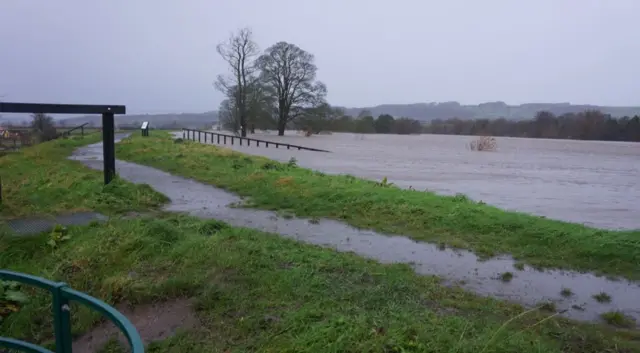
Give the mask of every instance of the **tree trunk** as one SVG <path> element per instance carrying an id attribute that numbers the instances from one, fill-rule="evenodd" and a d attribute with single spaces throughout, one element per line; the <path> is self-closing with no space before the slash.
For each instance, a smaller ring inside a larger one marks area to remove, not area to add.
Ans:
<path id="1" fill-rule="evenodd" d="M 240 127 L 241 137 L 246 137 L 247 135 L 247 122 L 246 111 L 244 107 L 245 106 L 240 106 Z"/>
<path id="2" fill-rule="evenodd" d="M 278 136 L 284 136 L 284 134 L 286 127 L 286 121 L 284 118 L 280 118 L 278 121 Z"/>
<path id="3" fill-rule="evenodd" d="M 250 127 L 250 132 L 251 134 L 255 134 L 255 123 L 252 123 Z"/>

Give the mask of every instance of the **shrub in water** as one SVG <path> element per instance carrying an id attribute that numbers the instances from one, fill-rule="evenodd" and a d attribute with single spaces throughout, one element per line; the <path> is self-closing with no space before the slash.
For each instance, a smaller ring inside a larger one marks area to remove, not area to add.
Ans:
<path id="1" fill-rule="evenodd" d="M 497 146 L 497 142 L 496 142 L 495 138 L 488 136 L 481 136 L 469 144 L 470 149 L 474 151 L 495 151 Z"/>

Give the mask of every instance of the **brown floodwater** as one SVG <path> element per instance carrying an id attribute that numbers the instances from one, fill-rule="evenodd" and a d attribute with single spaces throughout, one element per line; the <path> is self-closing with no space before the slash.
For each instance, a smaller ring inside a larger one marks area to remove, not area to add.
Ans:
<path id="1" fill-rule="evenodd" d="M 640 229 L 640 143 L 513 138 L 497 137 L 497 150 L 492 152 L 471 151 L 468 146 L 476 137 L 443 135 L 380 135 L 339 133 L 306 137 L 291 131 L 284 136 L 278 136 L 273 132 L 260 132 L 249 137 L 329 150 L 333 153 L 325 153 L 236 145 L 227 147 L 246 153 L 264 156 L 285 162 L 294 156 L 300 166 L 328 173 L 347 174 L 379 181 L 385 177 L 396 185 L 450 195 L 461 193 L 477 201 L 482 201 L 498 207 L 606 229 Z"/>
<path id="2" fill-rule="evenodd" d="M 416 273 L 424 275 L 436 275 L 444 279 L 447 285 L 458 286 L 481 295 L 515 302 L 530 307 L 553 301 L 562 315 L 573 319 L 599 322 L 601 314 L 612 311 L 620 311 L 640 322 L 640 307 L 637 302 L 640 295 L 640 286 L 638 282 L 621 279 L 612 279 L 574 271 L 536 270 L 527 266 L 521 270 L 516 270 L 514 260 L 506 255 L 482 261 L 474 254 L 463 250 L 441 249 L 436 245 L 415 241 L 399 235 L 383 234 L 368 230 L 357 229 L 338 221 L 322 219 L 312 222 L 306 219 L 279 217 L 276 212 L 232 207 L 242 201 L 239 197 L 218 188 L 174 175 L 149 167 L 117 160 L 116 167 L 119 177 L 135 183 L 145 183 L 170 198 L 171 202 L 164 208 L 168 211 L 183 212 L 204 219 L 218 219 L 233 225 L 265 231 L 302 242 L 330 248 L 343 252 L 350 252 L 385 263 L 403 263 L 412 266 Z M 98 143 L 77 149 L 71 158 L 97 170 L 102 168 L 102 144 Z M 600 303 L 592 296 L 603 291 L 611 296 L 611 302 Z M 514 278 L 506 283 L 498 279 L 505 272 L 513 272 Z M 563 288 L 570 288 L 574 295 L 566 297 L 561 294 Z M 118 134 L 117 141 L 126 136 Z"/>

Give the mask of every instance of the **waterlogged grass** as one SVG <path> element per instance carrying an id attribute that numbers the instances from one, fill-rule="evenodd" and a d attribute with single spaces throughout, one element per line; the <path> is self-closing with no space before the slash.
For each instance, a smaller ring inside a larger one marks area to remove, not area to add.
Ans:
<path id="1" fill-rule="evenodd" d="M 481 203 L 476 203 L 461 195 L 453 197 L 438 196 L 432 193 L 395 188 L 389 181 L 384 183 L 364 180 L 350 176 L 333 176 L 234 152 L 218 147 L 190 142 L 174 143 L 169 134 L 158 132 L 147 138 L 136 137 L 124 141 L 117 146 L 118 157 L 212 184 L 250 198 L 250 206 L 264 209 L 285 211 L 304 217 L 324 217 L 342 220 L 357 227 L 404 235 L 420 240 L 473 250 L 479 254 L 488 256 L 505 253 L 536 267 L 552 267 L 591 271 L 612 275 L 619 275 L 635 279 L 640 278 L 640 231 L 606 231 L 498 209 Z"/>
<path id="2" fill-rule="evenodd" d="M 143 210 L 163 204 L 167 198 L 145 185 L 136 185 L 116 179 L 106 187 L 103 184 L 103 172 L 90 170 L 78 162 L 66 159 L 77 147 L 101 141 L 101 134 L 92 134 L 84 137 L 75 137 L 68 139 L 59 139 L 27 148 L 0 158 L 0 174 L 3 198 L 0 208 L 0 220 L 14 217 L 52 214 L 85 210 L 94 210 L 108 214 L 134 210 Z"/>
<path id="3" fill-rule="evenodd" d="M 612 311 L 614 312 L 609 312 L 601 314 L 601 318 L 610 325 L 622 328 L 635 328 L 636 324 L 635 320 L 631 317 L 621 312 L 617 311 Z"/>
<path id="4" fill-rule="evenodd" d="M 610 295 L 608 293 L 604 292 L 601 292 L 592 296 L 597 301 L 601 303 L 610 303 L 612 299 Z"/>
<path id="5" fill-rule="evenodd" d="M 188 297 L 195 299 L 195 310 L 201 326 L 184 331 L 166 340 L 152 344 L 154 352 L 443 352 L 580 352 L 630 352 L 640 349 L 635 333 L 618 333 L 601 326 L 579 325 L 537 310 L 524 311 L 520 307 L 495 300 L 475 296 L 461 290 L 442 286 L 437 278 L 417 275 L 406 265 L 384 265 L 349 254 L 340 253 L 248 229 L 230 227 L 217 221 L 202 221 L 185 216 L 161 214 L 153 218 L 113 220 L 105 224 L 69 228 L 68 239 L 54 248 L 48 245 L 49 234 L 31 238 L 0 236 L 0 268 L 6 268 L 67 282 L 73 287 L 113 304 L 122 303 L 139 304 Z M 0 334 L 24 339 L 51 347 L 52 332 L 49 297 L 26 289 L 30 301 L 0 324 Z M 97 323 L 98 316 L 81 307 L 73 306 L 72 311 L 74 335 L 85 332 Z M 111 344 L 103 351 L 122 352 L 116 345 Z"/>

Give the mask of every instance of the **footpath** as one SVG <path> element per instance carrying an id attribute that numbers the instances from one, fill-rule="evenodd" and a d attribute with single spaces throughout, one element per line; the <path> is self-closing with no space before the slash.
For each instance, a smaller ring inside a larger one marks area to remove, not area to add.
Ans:
<path id="1" fill-rule="evenodd" d="M 563 316 L 582 321 L 599 321 L 601 314 L 614 310 L 622 311 L 640 321 L 640 310 L 637 305 L 637 299 L 640 295 L 640 286 L 628 280 L 613 280 L 587 273 L 568 271 L 543 271 L 527 267 L 520 271 L 508 282 L 500 281 L 500 275 L 507 271 L 514 271 L 514 260 L 508 257 L 481 260 L 473 253 L 461 250 L 443 249 L 433 244 L 417 242 L 405 237 L 388 235 L 354 228 L 346 224 L 331 220 L 313 220 L 281 217 L 275 212 L 233 207 L 242 203 L 242 198 L 218 188 L 138 164 L 117 160 L 116 169 L 119 177 L 131 182 L 147 184 L 170 199 L 170 203 L 165 207 L 166 211 L 181 212 L 204 219 L 216 219 L 237 227 L 244 227 L 277 234 L 304 242 L 331 248 L 343 252 L 351 252 L 384 263 L 405 263 L 411 265 L 418 274 L 441 276 L 447 285 L 457 285 L 478 294 L 506 300 L 532 307 L 545 302 L 552 302 Z M 70 158 L 81 162 L 89 168 L 102 170 L 102 142 L 76 149 Z M 614 299 L 610 302 L 597 302 L 592 295 L 605 291 Z M 574 293 L 570 298 L 561 295 L 563 288 L 571 288 Z M 116 142 L 121 141 L 128 134 L 117 134 Z"/>

